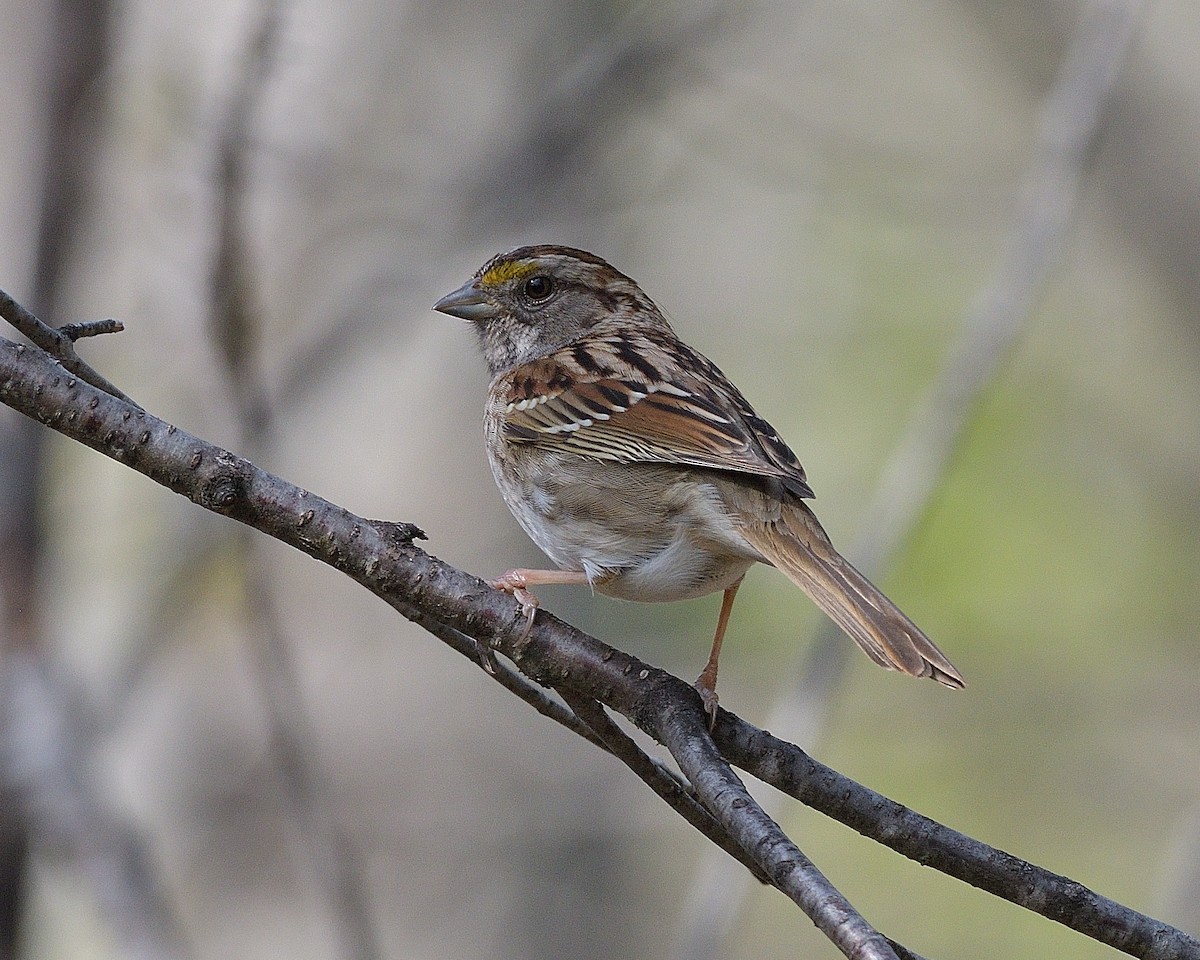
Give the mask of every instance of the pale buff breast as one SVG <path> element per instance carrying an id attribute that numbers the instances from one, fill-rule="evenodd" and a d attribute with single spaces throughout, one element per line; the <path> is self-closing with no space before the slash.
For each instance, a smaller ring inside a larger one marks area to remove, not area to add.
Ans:
<path id="1" fill-rule="evenodd" d="M 750 565 L 763 558 L 738 533 L 716 487 L 692 470 L 654 464 L 626 464 L 592 461 L 576 456 L 563 457 L 511 444 L 503 461 L 492 455 L 490 459 L 497 485 L 518 523 L 559 568 L 584 571 L 599 592 L 622 599 L 649 602 L 689 599 L 725 589 L 742 577 Z"/>

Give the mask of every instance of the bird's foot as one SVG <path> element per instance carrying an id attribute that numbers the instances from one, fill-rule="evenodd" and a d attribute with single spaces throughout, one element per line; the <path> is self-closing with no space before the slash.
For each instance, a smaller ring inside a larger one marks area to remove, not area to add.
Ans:
<path id="1" fill-rule="evenodd" d="M 520 639 L 524 640 L 530 633 L 539 604 L 537 597 L 528 589 L 528 581 L 524 570 L 514 569 L 508 571 L 500 577 L 487 581 L 491 587 L 504 591 L 512 595 L 519 604 L 526 618 L 526 623 Z"/>
<path id="2" fill-rule="evenodd" d="M 716 683 L 716 671 L 706 667 L 693 685 L 699 695 L 708 719 L 708 728 L 710 733 L 715 726 L 719 704 L 719 699 L 715 689 Z"/>

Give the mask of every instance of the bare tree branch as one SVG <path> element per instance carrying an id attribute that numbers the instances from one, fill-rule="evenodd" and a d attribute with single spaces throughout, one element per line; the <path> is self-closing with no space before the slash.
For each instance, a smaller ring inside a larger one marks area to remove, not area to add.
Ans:
<path id="1" fill-rule="evenodd" d="M 1169 926 L 1093 892 L 1086 887 L 942 825 L 859 784 L 815 760 L 798 747 L 723 712 L 713 737 L 729 761 L 809 806 L 925 866 L 929 866 L 1064 925 L 1123 952 L 1138 957 L 1200 957 L 1200 942 Z"/>
<path id="2" fill-rule="evenodd" d="M 748 850 L 753 850 L 760 865 L 768 872 L 774 885 L 796 902 L 821 930 L 848 957 L 890 958 L 896 956 L 886 938 L 870 927 L 811 861 L 801 853 L 752 797 L 718 751 L 706 729 L 704 718 L 688 702 L 677 700 L 663 710 L 664 717 L 651 734 L 660 738 L 676 759 L 698 795 L 726 829 Z"/>
<path id="3" fill-rule="evenodd" d="M 21 344 L 0 339 L 0 401 L 126 465 L 200 505 L 258 529 L 343 572 L 406 615 L 414 611 L 503 654 L 535 682 L 598 701 L 619 712 L 669 749 L 705 807 L 783 892 L 800 904 L 849 957 L 895 957 L 895 953 L 830 886 L 746 791 L 710 738 L 698 696 L 689 684 L 610 647 L 541 611 L 528 635 L 520 606 L 508 595 L 420 550 L 398 526 L 365 520 L 255 467 L 252 463 L 194 437 L 67 374 L 50 358 Z M 724 752 L 751 772 L 903 853 L 1140 958 L 1200 958 L 1200 942 L 1173 928 L 1099 896 L 1084 887 L 950 830 L 813 763 L 804 753 L 721 710 L 715 733 Z"/>
<path id="4" fill-rule="evenodd" d="M 78 356 L 74 348 L 74 343 L 79 337 L 80 324 L 69 325 L 65 330 L 50 327 L 14 300 L 5 292 L 0 289 L 0 312 L 13 326 L 33 343 L 52 356 L 68 371 L 103 391 L 135 405 L 133 401 Z M 119 325 L 95 328 L 96 333 L 116 332 L 123 328 Z M 99 321 L 99 325 L 115 321 Z"/>

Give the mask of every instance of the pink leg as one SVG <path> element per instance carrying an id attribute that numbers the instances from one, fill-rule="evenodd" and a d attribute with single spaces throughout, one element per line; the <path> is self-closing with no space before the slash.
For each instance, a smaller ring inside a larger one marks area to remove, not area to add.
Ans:
<path id="1" fill-rule="evenodd" d="M 707 663 L 694 685 L 699 692 L 709 719 L 710 729 L 715 722 L 717 709 L 719 701 L 715 690 L 717 679 L 719 655 L 730 617 L 735 597 L 742 581 L 740 579 L 725 590 L 714 638 Z"/>
<path id="2" fill-rule="evenodd" d="M 526 588 L 533 586 L 550 584 L 585 585 L 589 583 L 587 575 L 581 571 L 555 570 L 542 570 L 517 568 L 508 571 L 500 577 L 489 581 L 489 586 L 510 593 L 520 603 L 527 620 L 522 639 L 530 632 L 539 603 L 535 595 Z"/>

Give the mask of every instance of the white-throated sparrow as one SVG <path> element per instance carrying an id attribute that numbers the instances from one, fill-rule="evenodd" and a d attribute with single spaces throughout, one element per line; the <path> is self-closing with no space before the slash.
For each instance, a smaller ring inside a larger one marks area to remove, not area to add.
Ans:
<path id="1" fill-rule="evenodd" d="M 473 323 L 492 375 L 485 411 L 486 448 L 501 495 L 524 530 L 560 570 L 513 569 L 492 583 L 518 597 L 531 623 L 538 603 L 528 587 L 554 583 L 587 584 L 607 595 L 635 601 L 683 600 L 722 590 L 724 596 L 709 659 L 696 683 L 711 715 L 715 713 L 718 658 L 735 594 L 748 568 L 756 561 L 779 567 L 879 665 L 962 688 L 961 674 L 915 624 L 837 552 L 804 500 L 813 496 L 800 463 L 780 437 L 715 365 L 678 339 L 657 306 L 631 280 L 594 255 L 564 246 L 525 246 L 491 259 L 470 281 L 434 304 L 434 309 Z"/>

